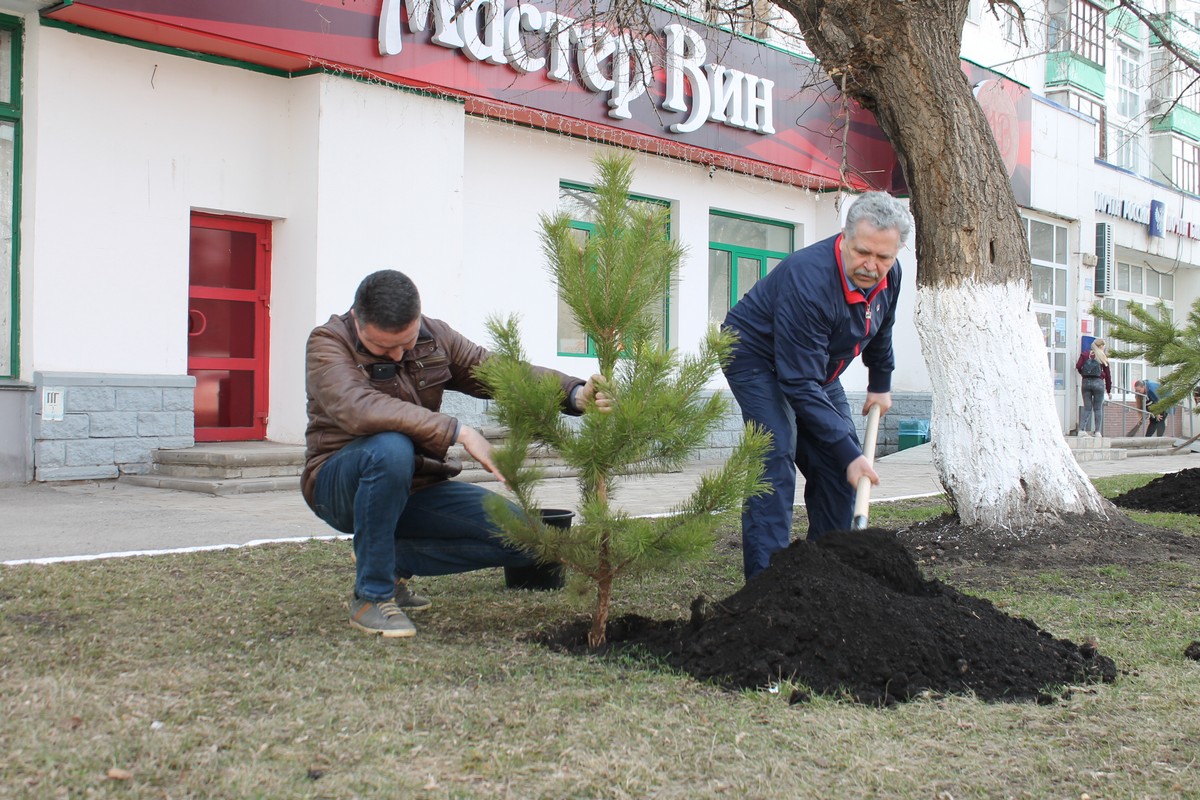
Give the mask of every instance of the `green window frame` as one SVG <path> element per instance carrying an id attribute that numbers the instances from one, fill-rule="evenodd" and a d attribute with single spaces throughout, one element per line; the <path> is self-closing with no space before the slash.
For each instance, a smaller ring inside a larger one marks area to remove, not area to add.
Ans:
<path id="1" fill-rule="evenodd" d="M 595 231 L 594 216 L 595 207 L 588 198 L 594 194 L 594 187 L 584 184 L 562 181 L 560 185 L 560 208 L 567 213 L 570 219 L 569 226 L 572 231 L 579 231 L 580 245 Z M 595 345 L 591 337 L 584 337 L 583 332 L 574 320 L 570 309 L 562 298 L 557 296 L 557 355 L 569 357 L 596 357 Z M 670 293 L 663 297 L 662 316 L 663 345 L 670 348 Z M 657 198 L 631 194 L 628 199 L 632 203 L 645 203 L 669 209 L 671 202 Z M 664 235 L 668 238 L 672 235 L 669 221 Z"/>
<path id="2" fill-rule="evenodd" d="M 709 322 L 714 325 L 721 325 L 728 311 L 755 283 L 795 250 L 795 224 L 710 209 L 709 216 Z"/>
<path id="3" fill-rule="evenodd" d="M 0 179 L 4 198 L 0 203 L 0 378 L 18 378 L 20 373 L 19 362 L 19 311 L 20 307 L 18 263 L 19 252 L 21 121 L 21 75 L 23 32 L 22 20 L 0 14 Z"/>

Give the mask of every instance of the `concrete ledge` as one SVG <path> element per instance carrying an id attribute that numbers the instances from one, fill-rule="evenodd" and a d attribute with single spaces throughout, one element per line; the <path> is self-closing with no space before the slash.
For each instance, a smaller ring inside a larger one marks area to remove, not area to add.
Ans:
<path id="1" fill-rule="evenodd" d="M 67 466 L 43 468 L 36 468 L 36 481 L 60 481 L 105 479 L 118 478 L 120 469 L 115 465 L 104 465 Z"/>
<path id="2" fill-rule="evenodd" d="M 63 372 L 54 372 L 36 371 L 33 376 L 37 386 L 88 386 L 178 388 L 195 389 L 195 378 L 188 375 L 157 375 Z"/>
<path id="3" fill-rule="evenodd" d="M 236 442 L 219 444 L 199 444 L 186 449 L 155 450 L 154 457 L 156 463 L 166 465 L 192 465 L 217 468 L 232 467 L 254 467 L 288 465 L 303 466 L 305 449 L 303 445 L 282 444 L 267 442 Z"/>
<path id="4" fill-rule="evenodd" d="M 132 485 L 171 490 L 197 492 L 220 496 L 238 495 L 280 491 L 290 491 L 299 492 L 301 483 L 299 476 L 270 478 L 240 479 L 225 480 L 221 479 L 213 480 L 198 478 L 185 478 L 156 475 L 125 475 L 120 477 L 120 482 Z"/>

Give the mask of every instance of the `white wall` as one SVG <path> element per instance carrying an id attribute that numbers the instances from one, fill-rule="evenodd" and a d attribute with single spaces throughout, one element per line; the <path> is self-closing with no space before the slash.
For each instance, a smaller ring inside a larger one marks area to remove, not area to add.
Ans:
<path id="1" fill-rule="evenodd" d="M 486 345 L 489 341 L 482 321 L 490 314 L 520 313 L 523 342 L 531 361 L 584 376 L 595 369 L 595 359 L 557 356 L 556 348 L 556 293 L 545 267 L 538 239 L 538 213 L 552 213 L 557 207 L 560 180 L 593 185 L 596 174 L 591 160 L 599 145 L 471 116 L 467 120 L 465 261 L 478 266 L 464 288 L 460 305 L 446 316 L 466 335 Z M 833 195 L 821 195 L 720 170 L 710 173 L 710 168 L 636 153 L 633 193 L 671 201 L 673 234 L 688 248 L 672 304 L 673 342 L 683 351 L 694 351 L 708 324 L 708 210 L 717 209 L 796 224 L 798 248 L 835 233 L 840 225 Z M 911 318 L 916 275 L 911 249 L 902 254 L 907 272 L 901 315 L 896 334 L 897 390 L 926 390 L 928 382 Z M 866 376 L 852 371 L 844 382 L 852 391 L 865 389 Z M 427 312 L 437 317 L 439 311 L 427 304 Z M 725 385 L 719 377 L 713 388 Z"/>
<path id="2" fill-rule="evenodd" d="M 189 212 L 194 207 L 265 217 L 284 217 L 289 213 L 287 81 L 32 25 L 25 91 L 25 166 L 22 228 L 26 241 L 37 243 L 22 258 L 23 329 L 22 358 L 24 378 L 36 370 L 161 374 L 186 373 Z"/>
<path id="3" fill-rule="evenodd" d="M 423 307 L 434 316 L 447 312 L 452 321 L 465 279 L 463 275 L 463 107 L 459 103 L 338 77 L 310 76 L 311 86 L 302 94 L 306 111 L 296 110 L 295 126 L 304 132 L 305 155 L 294 163 L 296 194 L 314 203 L 303 218 L 294 218 L 277 226 L 297 229 L 305 239 L 292 254 L 299 265 L 294 285 L 287 289 L 281 285 L 290 271 L 277 252 L 274 274 L 272 321 L 272 396 L 268 438 L 278 441 L 302 441 L 305 422 L 303 371 L 305 340 L 313 327 L 351 308 L 355 289 L 365 276 L 379 269 L 397 269 L 411 276 L 421 292 Z M 285 327 L 277 309 L 282 292 L 284 306 L 296 308 Z"/>
<path id="4" fill-rule="evenodd" d="M 453 305 L 466 281 L 463 275 L 463 110 L 461 104 L 346 79 L 315 75 L 290 80 L 112 43 L 31 24 L 30 80 L 26 83 L 25 179 L 23 283 L 24 370 L 183 375 L 187 370 L 187 315 L 189 216 L 192 209 L 273 219 L 269 439 L 301 442 L 304 428 L 303 350 L 310 328 L 349 308 L 355 287 L 366 273 L 389 266 L 411 273 L 431 307 Z"/>

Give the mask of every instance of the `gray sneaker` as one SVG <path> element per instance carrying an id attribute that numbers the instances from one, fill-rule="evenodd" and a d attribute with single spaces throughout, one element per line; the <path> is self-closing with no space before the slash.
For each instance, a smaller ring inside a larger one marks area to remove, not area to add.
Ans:
<path id="1" fill-rule="evenodd" d="M 424 610 L 432 605 L 431 600 L 414 592 L 409 585 L 407 579 L 396 578 L 394 603 L 404 611 L 409 612 Z"/>
<path id="2" fill-rule="evenodd" d="M 415 626 L 393 600 L 379 602 L 364 600 L 354 596 L 350 603 L 349 625 L 359 630 L 389 638 L 413 637 L 416 633 Z"/>
<path id="3" fill-rule="evenodd" d="M 427 597 L 415 593 L 408 585 L 408 580 L 397 577 L 395 581 L 395 589 L 394 602 L 400 608 L 408 612 L 424 610 L 433 605 Z M 351 550 L 351 562 L 356 564 L 355 552 Z"/>

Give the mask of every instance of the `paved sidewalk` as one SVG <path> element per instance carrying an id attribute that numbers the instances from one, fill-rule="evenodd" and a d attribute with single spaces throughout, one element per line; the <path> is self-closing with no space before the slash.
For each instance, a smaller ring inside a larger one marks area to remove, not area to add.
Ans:
<path id="1" fill-rule="evenodd" d="M 140 487 L 111 481 L 59 485 L 37 484 L 0 490 L 0 563 L 238 545 L 273 540 L 337 535 L 309 511 L 298 491 L 222 496 Z M 629 479 L 618 488 L 615 503 L 631 515 L 665 514 L 689 495 L 701 475 L 717 465 L 699 462 L 678 473 Z M 931 462 L 931 448 L 925 444 L 879 459 L 876 464 L 882 483 L 872 492 L 872 502 L 941 493 L 941 486 Z M 1186 453 L 1173 456 L 1152 456 L 1084 463 L 1083 467 L 1091 477 L 1136 473 L 1166 473 L 1200 465 L 1200 454 Z M 578 496 L 574 478 L 545 480 L 537 494 L 544 507 L 575 509 Z M 498 484 L 483 484 L 497 490 Z"/>

